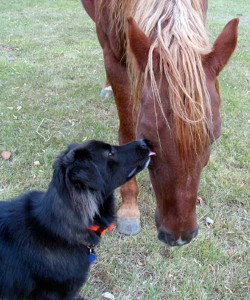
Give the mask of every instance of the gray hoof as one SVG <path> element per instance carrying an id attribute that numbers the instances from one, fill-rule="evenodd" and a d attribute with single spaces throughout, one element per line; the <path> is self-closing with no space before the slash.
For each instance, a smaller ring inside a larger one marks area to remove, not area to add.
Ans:
<path id="1" fill-rule="evenodd" d="M 105 98 L 109 98 L 113 97 L 113 93 L 112 88 L 111 86 L 106 86 L 108 87 L 103 88 L 101 92 L 101 96 Z"/>
<path id="2" fill-rule="evenodd" d="M 140 220 L 139 218 L 130 218 L 118 217 L 117 220 L 117 226 L 116 228 L 118 232 L 127 235 L 135 235 L 139 233 L 141 229 Z"/>

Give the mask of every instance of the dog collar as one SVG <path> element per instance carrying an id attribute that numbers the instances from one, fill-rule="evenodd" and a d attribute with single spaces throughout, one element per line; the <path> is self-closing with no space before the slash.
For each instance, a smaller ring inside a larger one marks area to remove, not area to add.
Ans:
<path id="1" fill-rule="evenodd" d="M 115 226 L 115 224 L 111 223 L 113 224 L 111 224 L 107 227 L 102 227 L 98 225 L 92 225 L 88 227 L 88 229 L 93 231 L 100 235 L 104 235 L 106 232 L 114 230 Z"/>
<path id="2" fill-rule="evenodd" d="M 100 235 L 104 235 L 107 231 L 111 231 L 115 228 L 115 224 L 111 224 L 107 227 L 105 227 L 105 228 L 98 225 L 92 225 L 87 228 L 88 229 L 95 232 Z M 86 246 L 88 249 L 88 261 L 91 263 L 95 262 L 97 258 L 96 254 L 94 249 L 95 245 L 86 245 Z"/>

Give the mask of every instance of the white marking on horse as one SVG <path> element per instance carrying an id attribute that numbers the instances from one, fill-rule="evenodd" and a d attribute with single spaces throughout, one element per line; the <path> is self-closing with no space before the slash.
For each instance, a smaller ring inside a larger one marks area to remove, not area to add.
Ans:
<path id="1" fill-rule="evenodd" d="M 187 243 L 185 242 L 187 241 L 183 241 L 181 237 L 181 235 L 176 242 L 177 244 L 181 246 Z"/>

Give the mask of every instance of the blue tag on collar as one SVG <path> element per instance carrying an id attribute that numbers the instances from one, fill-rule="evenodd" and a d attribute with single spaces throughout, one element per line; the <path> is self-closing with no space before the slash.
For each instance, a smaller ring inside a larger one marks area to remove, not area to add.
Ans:
<path id="1" fill-rule="evenodd" d="M 88 256 L 88 259 L 90 263 L 92 263 L 96 261 L 97 257 L 95 253 L 94 252 L 90 252 Z"/>

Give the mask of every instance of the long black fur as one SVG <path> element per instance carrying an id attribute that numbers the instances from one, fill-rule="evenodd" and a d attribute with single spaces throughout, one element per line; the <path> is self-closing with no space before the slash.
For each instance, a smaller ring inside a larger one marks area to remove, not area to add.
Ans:
<path id="1" fill-rule="evenodd" d="M 27 299 L 44 300 L 75 299 L 82 285 L 86 281 L 90 265 L 88 258 L 89 252 L 88 245 L 98 245 L 101 235 L 88 229 L 90 225 L 97 224 L 104 228 L 109 226 L 115 219 L 115 203 L 113 193 L 114 189 L 129 180 L 131 171 L 136 167 L 135 175 L 144 168 L 149 158 L 149 150 L 145 141 L 139 140 L 121 147 L 115 146 L 96 141 L 89 141 L 82 144 L 71 144 L 67 150 L 61 153 L 54 163 L 54 171 L 52 179 L 46 192 L 32 191 L 22 195 L 10 201 L 0 202 L 0 298 L 14 300 Z"/>

